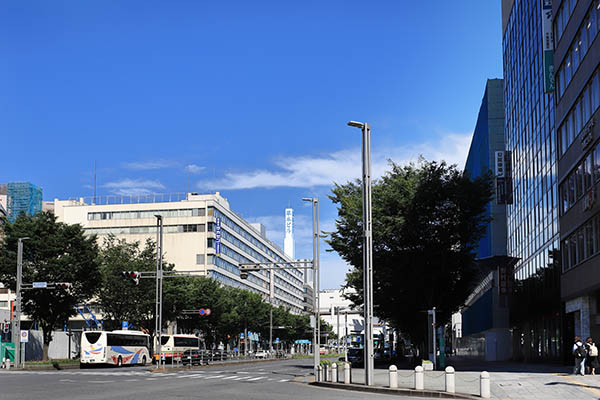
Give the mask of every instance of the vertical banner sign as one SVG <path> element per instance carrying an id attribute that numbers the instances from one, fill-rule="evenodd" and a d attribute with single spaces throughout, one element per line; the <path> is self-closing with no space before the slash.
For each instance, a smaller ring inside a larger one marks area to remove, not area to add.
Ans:
<path id="1" fill-rule="evenodd" d="M 495 165 L 496 187 L 496 201 L 498 205 L 502 205 L 506 204 L 505 178 L 505 174 L 504 151 L 495 151 Z"/>
<path id="2" fill-rule="evenodd" d="M 554 42 L 552 24 L 552 0 L 542 0 L 542 18 L 543 54 L 544 76 L 544 93 L 549 93 L 553 92 L 555 88 L 554 69 Z"/>
<path id="3" fill-rule="evenodd" d="M 217 216 L 216 220 L 215 229 L 215 234 L 216 238 L 215 245 L 216 256 L 220 256 L 221 252 L 221 218 Z"/>
<path id="4" fill-rule="evenodd" d="M 513 196 L 512 173 L 512 151 L 504 151 L 504 164 L 505 186 L 506 204 L 513 204 Z"/>
<path id="5" fill-rule="evenodd" d="M 285 212 L 285 219 L 286 235 L 291 235 L 293 232 L 293 210 L 291 209 L 286 209 Z"/>

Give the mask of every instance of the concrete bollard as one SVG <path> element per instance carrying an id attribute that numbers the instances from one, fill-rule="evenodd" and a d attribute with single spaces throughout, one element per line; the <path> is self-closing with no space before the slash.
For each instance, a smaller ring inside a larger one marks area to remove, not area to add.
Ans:
<path id="1" fill-rule="evenodd" d="M 445 391 L 449 393 L 455 393 L 455 371 L 453 367 L 449 366 L 445 368 Z"/>
<path id="2" fill-rule="evenodd" d="M 10 360 L 7 356 L 7 358 L 5 358 L 5 368 L 8 370 L 10 370 L 11 364 Z"/>
<path id="3" fill-rule="evenodd" d="M 331 382 L 337 382 L 337 364 L 335 363 L 334 362 L 331 366 Z"/>
<path id="4" fill-rule="evenodd" d="M 483 398 L 490 398 L 491 394 L 490 389 L 490 377 L 488 372 L 487 371 L 483 371 L 480 375 L 480 396 Z"/>
<path id="5" fill-rule="evenodd" d="M 350 384 L 351 380 L 351 367 L 350 363 L 345 363 L 344 368 L 344 383 L 346 384 Z"/>
<path id="6" fill-rule="evenodd" d="M 317 373 L 315 377 L 315 379 L 317 382 L 321 382 L 323 377 L 323 368 L 320 364 L 317 368 Z"/>
<path id="7" fill-rule="evenodd" d="M 398 388 L 398 379 L 397 368 L 394 364 L 389 367 L 389 387 L 392 388 Z"/>
<path id="8" fill-rule="evenodd" d="M 414 379 L 415 386 L 415 390 L 423 390 L 424 388 L 424 377 L 423 368 L 422 366 L 418 366 L 416 367 L 415 368 L 415 381 Z"/>
<path id="9" fill-rule="evenodd" d="M 326 381 L 330 382 L 332 381 L 331 379 L 332 369 L 330 365 L 326 364 L 325 365 L 326 377 Z"/>

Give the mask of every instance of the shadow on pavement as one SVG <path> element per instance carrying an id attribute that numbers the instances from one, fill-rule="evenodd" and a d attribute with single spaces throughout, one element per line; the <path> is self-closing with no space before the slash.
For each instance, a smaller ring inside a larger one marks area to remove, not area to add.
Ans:
<path id="1" fill-rule="evenodd" d="M 479 372 L 483 371 L 494 372 L 536 373 L 572 373 L 573 367 L 560 364 L 540 363 L 524 363 L 508 361 L 488 361 L 473 359 L 462 357 L 453 356 L 446 359 L 446 366 L 450 366 L 454 367 L 456 371 L 466 371 Z M 401 360 L 393 360 L 385 362 L 375 363 L 375 369 L 387 369 L 391 364 L 395 365 L 400 369 L 413 369 L 418 364 L 414 363 L 407 359 Z"/>
<path id="2" fill-rule="evenodd" d="M 565 385 L 569 386 L 582 387 L 587 388 L 600 390 L 600 386 L 595 386 L 584 384 L 580 384 L 568 382 L 550 382 L 545 384 L 546 386 L 559 385 Z"/>

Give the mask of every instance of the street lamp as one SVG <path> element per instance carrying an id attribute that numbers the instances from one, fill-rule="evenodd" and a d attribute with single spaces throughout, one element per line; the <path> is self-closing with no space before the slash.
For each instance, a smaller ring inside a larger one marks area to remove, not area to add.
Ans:
<path id="1" fill-rule="evenodd" d="M 158 354 L 157 367 L 161 369 L 162 359 L 161 329 L 162 325 L 162 261 L 163 229 L 163 221 L 161 215 L 154 215 L 157 219 L 157 254 L 156 277 L 156 304 L 155 327 L 155 334 L 157 338 L 157 352 Z"/>
<path id="2" fill-rule="evenodd" d="M 318 380 L 318 368 L 320 364 L 320 321 L 319 298 L 319 281 L 320 277 L 319 272 L 320 269 L 319 260 L 319 207 L 318 198 L 302 198 L 303 201 L 308 201 L 312 203 L 313 231 L 313 295 L 313 299 L 315 318 L 315 325 L 313 329 L 313 345 L 314 367 L 315 380 Z"/>
<path id="3" fill-rule="evenodd" d="M 20 368 L 21 362 L 20 330 L 21 308 L 21 297 L 22 275 L 23 241 L 31 239 L 28 237 L 23 237 L 18 239 L 17 260 L 17 270 L 16 293 L 16 304 L 15 317 L 12 334 L 12 340 L 15 347 L 14 362 L 16 368 Z"/>
<path id="4" fill-rule="evenodd" d="M 371 150 L 370 152 L 371 133 L 370 124 L 353 121 L 349 121 L 347 125 L 361 129 L 362 135 L 362 180 L 363 186 L 362 190 L 363 200 L 363 280 L 365 331 L 365 354 L 364 358 L 365 372 L 365 383 L 368 387 L 373 384 L 374 363 L 373 344 L 373 287 L 372 283 L 373 277 L 372 254 L 371 185 Z"/>

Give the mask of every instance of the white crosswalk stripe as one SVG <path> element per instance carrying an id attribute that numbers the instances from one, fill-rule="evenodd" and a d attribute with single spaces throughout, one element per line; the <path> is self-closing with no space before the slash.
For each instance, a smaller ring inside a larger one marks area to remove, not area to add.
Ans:
<path id="1" fill-rule="evenodd" d="M 261 379 L 265 379 L 265 377 L 258 377 L 254 378 L 248 379 L 248 381 L 256 381 Z"/>
<path id="2" fill-rule="evenodd" d="M 207 380 L 212 379 L 216 379 L 221 378 L 227 376 L 225 375 L 217 375 L 215 376 L 210 376 L 206 377 Z"/>

